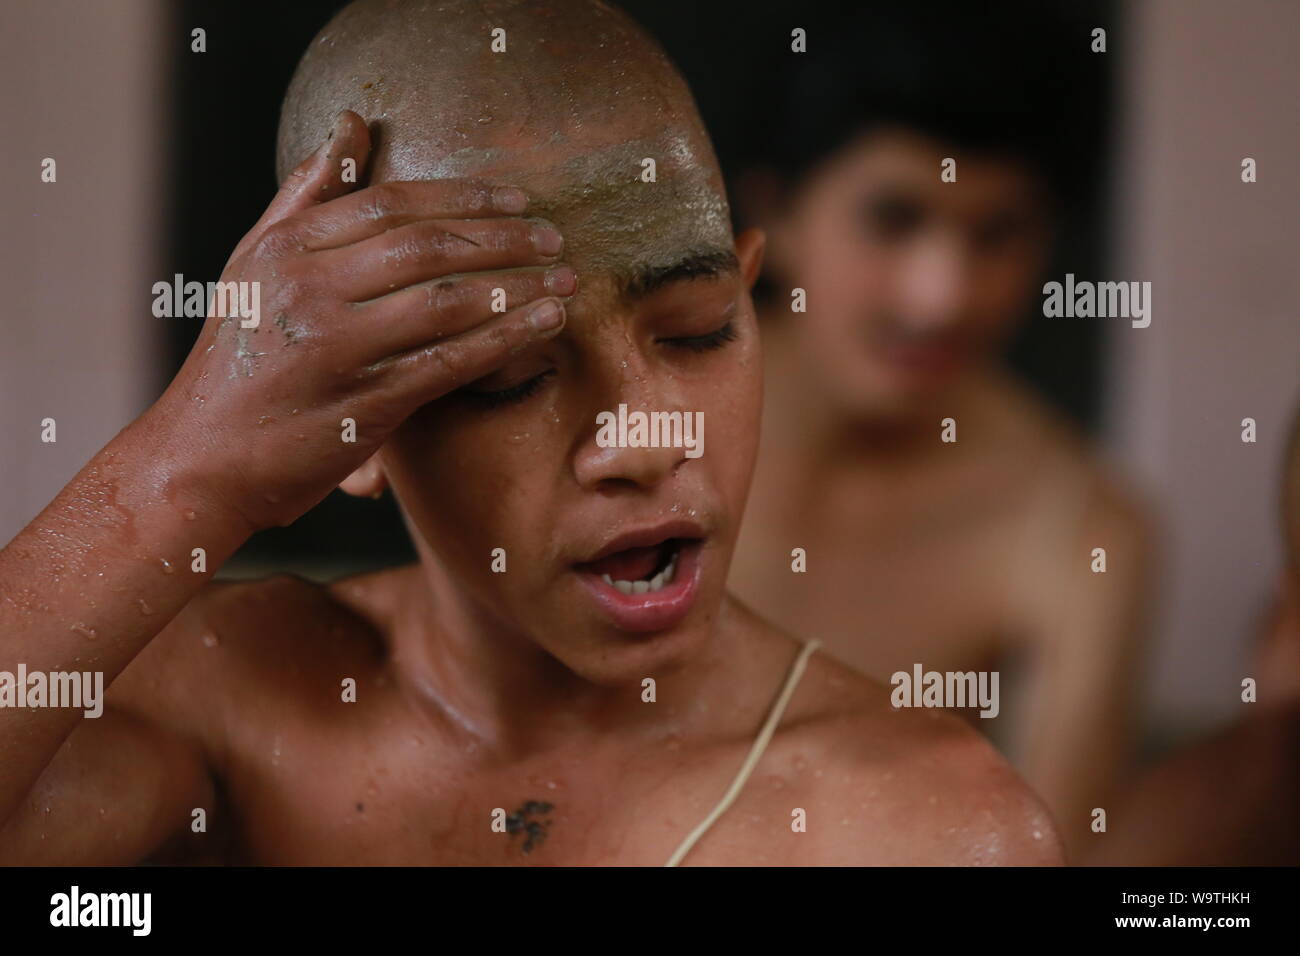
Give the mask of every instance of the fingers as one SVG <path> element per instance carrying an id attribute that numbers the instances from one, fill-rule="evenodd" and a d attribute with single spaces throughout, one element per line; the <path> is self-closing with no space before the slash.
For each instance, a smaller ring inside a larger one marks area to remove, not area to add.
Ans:
<path id="1" fill-rule="evenodd" d="M 369 131 L 363 119 L 355 112 L 345 110 L 339 113 L 327 139 L 319 148 L 288 175 L 258 225 L 268 225 L 355 190 L 358 182 L 364 181 L 364 172 L 370 149 Z M 344 163 L 346 159 L 356 160 L 355 177 L 349 176 L 349 181 L 343 181 Z"/>
<path id="2" fill-rule="evenodd" d="M 336 279 L 341 293 L 351 302 L 363 302 L 421 282 L 454 274 L 554 264 L 564 246 L 558 231 L 547 222 L 517 219 L 441 220 L 415 222 L 353 245 L 316 254 L 317 265 Z"/>
<path id="3" fill-rule="evenodd" d="M 377 359 L 415 348 L 439 338 L 456 335 L 492 318 L 544 297 L 570 297 L 576 292 L 577 278 L 573 269 L 564 263 L 550 267 L 453 276 L 411 286 L 354 307 L 356 333 L 373 342 L 373 357 Z"/>
<path id="4" fill-rule="evenodd" d="M 356 183 L 364 180 L 364 174 L 370 151 L 370 135 L 364 120 L 354 112 L 346 110 L 338 114 L 327 139 L 288 175 L 267 209 L 235 250 L 232 259 L 236 258 L 270 228 L 291 216 L 328 202 L 357 188 Z M 355 176 L 349 176 L 349 181 L 344 181 L 344 162 L 348 158 L 356 162 Z"/>
<path id="5" fill-rule="evenodd" d="M 415 182 L 396 181 L 378 184 L 306 210 L 298 216 L 295 223 L 305 247 L 310 250 L 328 250 L 363 241 L 397 227 L 423 220 L 484 218 L 521 215 L 528 206 L 527 196 L 519 188 L 470 179 L 447 179 Z"/>
<path id="6" fill-rule="evenodd" d="M 412 410 L 492 372 L 522 350 L 554 336 L 562 329 L 565 321 L 565 306 L 556 298 L 547 298 L 509 312 L 460 334 L 436 341 L 383 361 L 374 367 L 389 380 L 389 387 L 401 402 Z"/>

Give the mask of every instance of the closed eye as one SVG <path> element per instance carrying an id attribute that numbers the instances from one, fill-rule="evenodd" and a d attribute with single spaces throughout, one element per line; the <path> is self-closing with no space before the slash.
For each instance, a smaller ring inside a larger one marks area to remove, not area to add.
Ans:
<path id="1" fill-rule="evenodd" d="M 722 348 L 728 343 L 735 340 L 738 334 L 733 321 L 729 321 L 713 332 L 704 335 L 688 337 L 663 338 L 656 340 L 660 343 L 697 352 L 702 352 Z"/>
<path id="2" fill-rule="evenodd" d="M 462 389 L 461 394 L 476 405 L 483 408 L 493 408 L 525 400 L 537 391 L 548 377 L 554 373 L 556 369 L 549 369 L 537 376 L 505 389 L 493 391 L 478 391 Z"/>

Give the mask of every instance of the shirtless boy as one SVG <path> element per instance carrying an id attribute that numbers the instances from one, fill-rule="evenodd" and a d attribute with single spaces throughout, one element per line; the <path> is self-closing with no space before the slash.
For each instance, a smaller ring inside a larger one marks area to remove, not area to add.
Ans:
<path id="1" fill-rule="evenodd" d="M 663 864 L 724 797 L 787 681 L 798 681 L 773 738 L 737 799 L 684 858 L 693 865 L 1059 863 L 1057 837 L 1042 807 L 980 737 L 952 717 L 891 708 L 886 691 L 767 625 L 726 596 L 723 588 L 749 482 L 760 416 L 761 364 L 750 292 L 764 244 L 756 230 L 732 238 L 717 165 L 684 83 L 655 44 L 621 14 L 597 3 L 375 3 L 346 7 L 309 47 L 284 103 L 278 156 L 285 185 L 230 259 L 222 281 L 261 281 L 262 318 L 256 329 L 211 316 L 181 373 L 152 408 L 115 438 L 0 555 L 2 671 L 104 671 L 109 708 L 97 721 L 71 709 L 0 709 L 0 861 L 12 864 L 210 860 L 270 864 Z M 253 530 L 290 523 L 339 484 L 352 493 L 395 492 L 420 555 L 418 564 L 319 587 L 287 575 L 252 583 L 206 583 Z M 704 412 L 706 451 L 598 445 L 596 415 L 618 409 Z M 642 181 L 644 157 L 657 160 L 656 181 Z M 492 52 L 493 29 L 504 29 L 506 52 Z M 206 810 L 207 832 L 192 832 L 197 808 Z M 205 549 L 206 571 L 194 573 L 193 549 Z"/>
<path id="2" fill-rule="evenodd" d="M 972 722 L 1004 746 L 1055 815 L 1067 847 L 1087 841 L 1092 816 L 1125 768 L 1147 592 L 1148 534 L 1142 513 L 1069 426 L 1003 367 L 998 353 L 1043 282 L 1063 164 L 1072 162 L 1075 144 L 1052 124 L 1079 121 L 1066 96 L 1074 74 L 1060 62 L 1079 41 L 1060 36 L 1037 4 L 929 4 L 844 18 L 781 75 L 768 166 L 745 177 L 750 221 L 768 234 L 767 268 L 776 294 L 762 317 L 766 367 L 762 450 L 732 576 L 735 594 L 776 623 L 822 639 L 828 652 L 881 681 L 900 671 L 1000 671 L 1000 715 Z M 806 313 L 790 311 L 795 287 L 806 293 Z M 805 572 L 792 574 L 792 550 L 805 554 Z M 1093 573 L 1097 547 L 1106 550 L 1106 573 Z M 955 159 L 955 181 L 941 178 L 948 158 Z"/>

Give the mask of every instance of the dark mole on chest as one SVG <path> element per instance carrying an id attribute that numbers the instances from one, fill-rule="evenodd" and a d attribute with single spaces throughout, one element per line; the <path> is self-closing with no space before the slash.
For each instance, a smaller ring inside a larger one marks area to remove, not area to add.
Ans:
<path id="1" fill-rule="evenodd" d="M 545 839 L 551 820 L 538 821 L 529 819 L 530 816 L 548 814 L 553 808 L 553 804 L 530 800 L 519 809 L 508 815 L 506 819 L 506 830 L 512 835 L 521 832 L 527 834 L 521 850 L 525 853 L 529 853 Z"/>

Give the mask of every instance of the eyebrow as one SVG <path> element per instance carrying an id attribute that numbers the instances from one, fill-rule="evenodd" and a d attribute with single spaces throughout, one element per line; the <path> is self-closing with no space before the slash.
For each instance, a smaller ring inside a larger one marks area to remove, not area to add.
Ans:
<path id="1" fill-rule="evenodd" d="M 720 248 L 688 253 L 676 262 L 663 266 L 646 265 L 637 267 L 624 283 L 623 292 L 626 297 L 633 300 L 643 298 L 671 283 L 698 278 L 711 278 L 739 271 L 739 262 L 732 251 Z"/>

